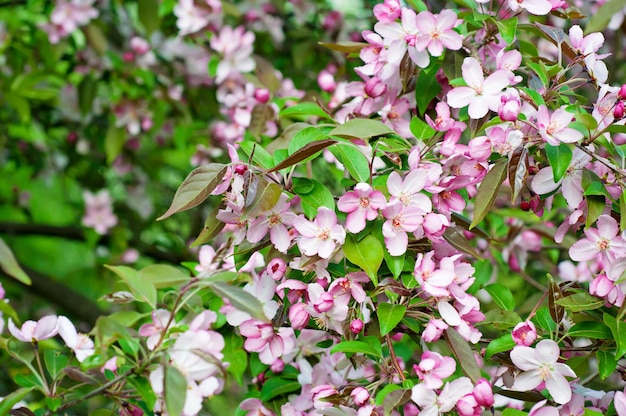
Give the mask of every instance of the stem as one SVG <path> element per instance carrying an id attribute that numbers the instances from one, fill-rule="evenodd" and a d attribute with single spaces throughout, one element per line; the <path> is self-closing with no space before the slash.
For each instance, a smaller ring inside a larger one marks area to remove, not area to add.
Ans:
<path id="1" fill-rule="evenodd" d="M 46 378 L 44 370 L 42 365 L 37 342 L 34 342 L 33 344 L 35 351 L 35 355 L 38 366 L 39 371 L 41 375 L 41 379 L 45 389 L 48 396 L 51 396 L 51 392 L 48 384 Z"/>
<path id="2" fill-rule="evenodd" d="M 74 406 L 79 403 L 88 399 L 96 396 L 102 393 L 117 383 L 123 380 L 132 374 L 133 374 L 133 368 L 104 384 L 98 388 L 86 394 L 80 398 L 71 401 L 63 405 L 57 409 L 57 413 L 70 407 Z"/>
<path id="3" fill-rule="evenodd" d="M 403 371 L 398 362 L 397 357 L 393 348 L 391 336 L 388 333 L 386 336 L 386 340 L 389 348 L 391 359 L 392 364 L 399 376 L 403 383 L 406 379 L 403 373 Z"/>

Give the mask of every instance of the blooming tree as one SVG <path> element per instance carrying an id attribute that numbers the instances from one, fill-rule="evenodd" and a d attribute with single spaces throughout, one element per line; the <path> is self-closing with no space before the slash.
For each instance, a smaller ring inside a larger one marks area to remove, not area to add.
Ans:
<path id="1" fill-rule="evenodd" d="M 437 2 L 392 0 L 347 11 L 340 2 L 236 2 L 180 0 L 103 3 L 79 0 L 14 10 L 16 20 L 0 27 L 5 69 L 1 83 L 8 107 L 0 116 L 8 122 L 4 173 L 16 179 L 1 195 L 12 195 L 0 231 L 0 265 L 4 273 L 25 285 L 41 285 L 41 262 L 19 236 L 33 231 L 76 238 L 105 263 L 101 301 L 110 308 L 81 321 L 79 304 L 93 302 L 66 289 L 70 313 L 52 312 L 20 324 L 19 291 L 2 292 L 2 351 L 11 368 L 1 414 L 40 415 L 78 411 L 101 415 L 199 415 L 208 409 L 245 415 L 611 415 L 626 416 L 623 361 L 626 350 L 626 195 L 624 86 L 611 52 L 620 37 L 599 32 L 624 15 L 623 1 L 582 4 L 546 0 Z M 24 51 L 42 41 L 35 57 Z M 29 38 L 16 36 L 28 27 Z"/>

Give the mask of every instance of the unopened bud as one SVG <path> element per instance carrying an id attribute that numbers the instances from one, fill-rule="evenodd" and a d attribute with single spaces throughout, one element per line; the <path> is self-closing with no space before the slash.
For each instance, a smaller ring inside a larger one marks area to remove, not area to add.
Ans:
<path id="1" fill-rule="evenodd" d="M 626 98 L 626 84 L 623 84 L 620 88 L 617 94 L 618 98 L 621 100 L 625 100 Z"/>
<path id="2" fill-rule="evenodd" d="M 616 119 L 620 119 L 624 117 L 625 108 L 624 103 L 623 101 L 619 101 L 615 106 L 613 111 L 613 115 Z"/>
<path id="3" fill-rule="evenodd" d="M 364 325 L 363 321 L 360 319 L 354 319 L 350 324 L 350 329 L 352 333 L 356 334 L 360 333 L 363 329 Z"/>

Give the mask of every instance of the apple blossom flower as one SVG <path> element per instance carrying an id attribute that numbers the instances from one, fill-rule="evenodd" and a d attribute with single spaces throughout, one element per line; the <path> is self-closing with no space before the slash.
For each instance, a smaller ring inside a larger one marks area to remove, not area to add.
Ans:
<path id="1" fill-rule="evenodd" d="M 447 93 L 447 101 L 450 106 L 454 108 L 462 108 L 469 105 L 468 112 L 469 116 L 474 119 L 478 119 L 484 117 L 489 110 L 494 111 L 498 111 L 502 90 L 510 84 L 508 72 L 504 70 L 499 70 L 491 74 L 485 80 L 481 64 L 475 58 L 466 57 L 462 65 L 462 75 L 467 85 L 454 88 Z"/>
<path id="2" fill-rule="evenodd" d="M 307 256 L 312 256 L 317 255 L 324 259 L 328 259 L 336 248 L 337 244 L 342 245 L 345 240 L 346 234 L 344 229 L 341 225 L 337 224 L 337 218 L 334 211 L 325 207 L 320 207 L 314 222 L 307 221 L 302 214 L 294 220 L 293 224 L 300 235 L 297 241 L 298 246 L 303 254 Z"/>
<path id="3" fill-rule="evenodd" d="M 411 398 L 421 409 L 420 415 L 429 416 L 436 416 L 451 411 L 462 397 L 472 392 L 473 387 L 469 378 L 465 377 L 461 377 L 446 384 L 438 395 L 433 389 L 428 388 L 425 383 L 419 383 L 412 388 L 412 394 Z"/>
<path id="4" fill-rule="evenodd" d="M 380 3 L 375 5 L 373 9 L 373 12 L 376 18 L 381 22 L 394 22 L 400 17 L 401 13 L 401 3 L 397 0 L 384 0 L 384 3 Z"/>
<path id="5" fill-rule="evenodd" d="M 622 391 L 616 391 L 614 397 L 614 404 L 615 412 L 616 410 L 618 416 L 626 416 L 626 394 Z"/>
<path id="6" fill-rule="evenodd" d="M 416 231 L 423 221 L 423 211 L 415 205 L 404 206 L 399 200 L 387 206 L 383 211 L 383 215 L 387 220 L 383 225 L 382 229 L 385 243 L 387 249 L 392 256 L 399 256 L 406 252 L 408 245 L 408 237 L 407 233 Z"/>
<path id="7" fill-rule="evenodd" d="M 386 204 L 386 200 L 381 191 L 375 191 L 368 183 L 358 183 L 355 187 L 353 191 L 348 192 L 339 198 L 337 206 L 340 211 L 348 213 L 346 220 L 346 229 L 352 233 L 357 233 L 363 230 L 366 225 L 366 221 L 371 221 L 377 218 L 379 209 L 383 209 Z"/>
<path id="8" fill-rule="evenodd" d="M 139 329 L 139 335 L 147 337 L 146 343 L 149 349 L 153 350 L 156 346 L 159 340 L 164 336 L 163 331 L 166 329 L 171 317 L 171 313 L 164 309 L 159 309 L 152 312 L 151 316 L 152 318 L 152 323 L 142 325 Z"/>
<path id="9" fill-rule="evenodd" d="M 532 14 L 537 15 L 547 15 L 552 9 L 552 3 L 548 0 L 508 0 L 508 4 L 512 11 L 516 12 L 523 9 Z"/>
<path id="10" fill-rule="evenodd" d="M 512 336 L 514 341 L 517 345 L 528 346 L 533 344 L 537 337 L 537 331 L 535 326 L 532 322 L 528 320 L 529 321 L 521 322 L 515 326 L 512 332 Z"/>
<path id="11" fill-rule="evenodd" d="M 501 102 L 498 110 L 498 114 L 501 120 L 506 121 L 516 121 L 520 112 L 521 108 L 521 100 L 519 94 L 516 89 L 510 88 L 505 91 L 500 98 Z"/>
<path id="12" fill-rule="evenodd" d="M 561 143 L 573 143 L 577 142 L 583 138 L 583 134 L 572 128 L 567 127 L 572 121 L 574 115 L 561 108 L 557 109 L 551 115 L 545 105 L 540 105 L 536 115 L 536 119 L 538 130 L 542 138 L 550 145 L 557 146 Z"/>
<path id="13" fill-rule="evenodd" d="M 221 19 L 222 5 L 220 0 L 204 0 L 204 6 L 197 6 L 193 0 L 178 0 L 172 11 L 177 18 L 176 25 L 181 36 L 197 32 L 213 22 L 219 22 Z"/>
<path id="14" fill-rule="evenodd" d="M 58 333 L 65 342 L 67 347 L 73 350 L 79 362 L 83 362 L 88 357 L 95 353 L 94 344 L 92 340 L 87 335 L 77 332 L 75 327 L 67 317 L 63 316 L 58 316 Z"/>
<path id="15" fill-rule="evenodd" d="M 86 190 L 83 194 L 83 198 L 85 202 L 85 213 L 82 219 L 82 223 L 84 226 L 93 228 L 97 233 L 102 235 L 107 233 L 109 229 L 118 224 L 118 218 L 113 212 L 112 199 L 107 189 L 104 189 L 95 194 L 94 194 Z"/>
<path id="16" fill-rule="evenodd" d="M 368 390 L 362 387 L 356 387 L 355 390 L 354 388 L 350 394 L 351 398 L 352 397 L 355 404 L 360 407 L 364 405 L 369 402 L 370 396 Z"/>
<path id="17" fill-rule="evenodd" d="M 443 384 L 442 380 L 452 375 L 456 368 L 456 363 L 454 359 L 450 357 L 444 356 L 435 352 L 427 351 L 422 354 L 419 364 L 415 364 L 413 367 L 420 380 L 422 380 L 427 388 L 432 389 L 439 389 Z"/>
<path id="18" fill-rule="evenodd" d="M 554 400 L 560 404 L 566 404 L 571 398 L 572 394 L 571 387 L 565 376 L 572 377 L 576 377 L 576 375 L 568 365 L 557 362 L 559 357 L 560 350 L 558 344 L 551 340 L 546 339 L 539 342 L 535 348 L 524 346 L 518 346 L 514 347 L 510 354 L 510 358 L 516 366 L 524 372 L 516 376 L 512 388 L 518 391 L 528 391 L 536 388 L 543 382 Z"/>
<path id="19" fill-rule="evenodd" d="M 479 405 L 488 408 L 494 405 L 494 396 L 492 387 L 490 383 L 484 378 L 480 378 L 476 383 L 473 390 L 473 395 Z"/>
<path id="20" fill-rule="evenodd" d="M 291 238 L 289 234 L 288 226 L 292 226 L 293 222 L 296 218 L 296 214 L 290 211 L 290 204 L 287 200 L 287 198 L 283 193 L 278 202 L 274 207 L 253 220 L 251 220 L 248 227 L 247 236 L 248 241 L 252 243 L 260 242 L 269 230 L 270 236 L 270 240 L 278 251 L 285 253 L 291 244 Z"/>
<path id="21" fill-rule="evenodd" d="M 23 342 L 30 342 L 35 343 L 55 336 L 58 332 L 58 317 L 53 315 L 48 315 L 35 322 L 31 320 L 25 321 L 20 330 L 16 327 L 11 318 L 8 321 L 8 327 L 9 331 L 14 337 Z"/>
<path id="22" fill-rule="evenodd" d="M 589 228 L 584 230 L 586 238 L 578 241 L 571 246 L 569 252 L 571 259 L 577 261 L 585 261 L 592 260 L 601 253 L 603 258 L 611 262 L 617 258 L 626 256 L 626 241 L 623 237 L 619 235 L 619 227 L 616 220 L 610 216 L 605 214 L 598 217 L 597 224 L 597 229 L 593 228 Z"/>
<path id="23" fill-rule="evenodd" d="M 261 401 L 257 398 L 248 398 L 241 402 L 239 406 L 242 410 L 247 410 L 246 416 L 275 416 L 275 413 L 265 407 Z"/>
<path id="24" fill-rule="evenodd" d="M 414 46 L 420 51 L 427 49 L 430 55 L 437 57 L 443 53 L 444 48 L 452 50 L 457 50 L 461 48 L 463 39 L 459 34 L 452 29 L 460 23 L 455 12 L 449 9 L 443 9 L 439 15 L 434 15 L 428 11 L 423 11 L 418 14 L 415 19 L 415 24 L 420 32 L 416 37 Z"/>

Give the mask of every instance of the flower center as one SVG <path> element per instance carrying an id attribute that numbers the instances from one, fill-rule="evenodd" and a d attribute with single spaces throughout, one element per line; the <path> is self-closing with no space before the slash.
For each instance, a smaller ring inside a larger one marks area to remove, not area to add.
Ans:
<path id="1" fill-rule="evenodd" d="M 561 130 L 561 127 L 559 123 L 557 122 L 552 122 L 547 126 L 546 131 L 546 133 L 550 135 L 551 135 Z"/>
<path id="2" fill-rule="evenodd" d="M 324 228 L 320 230 L 317 237 L 320 239 L 325 241 L 326 240 L 329 238 L 330 238 L 330 229 L 326 228 Z"/>
<path id="3" fill-rule="evenodd" d="M 368 208 L 370 204 L 369 198 L 365 197 L 360 199 L 360 206 L 363 208 Z"/>
<path id="4" fill-rule="evenodd" d="M 274 214 L 270 216 L 269 221 L 269 226 L 271 227 L 278 224 L 281 224 L 282 222 L 280 215 L 276 214 Z"/>
<path id="5" fill-rule="evenodd" d="M 608 249 L 609 247 L 609 241 L 608 239 L 603 237 L 604 238 L 600 238 L 596 243 L 597 248 L 601 251 L 604 251 Z"/>

